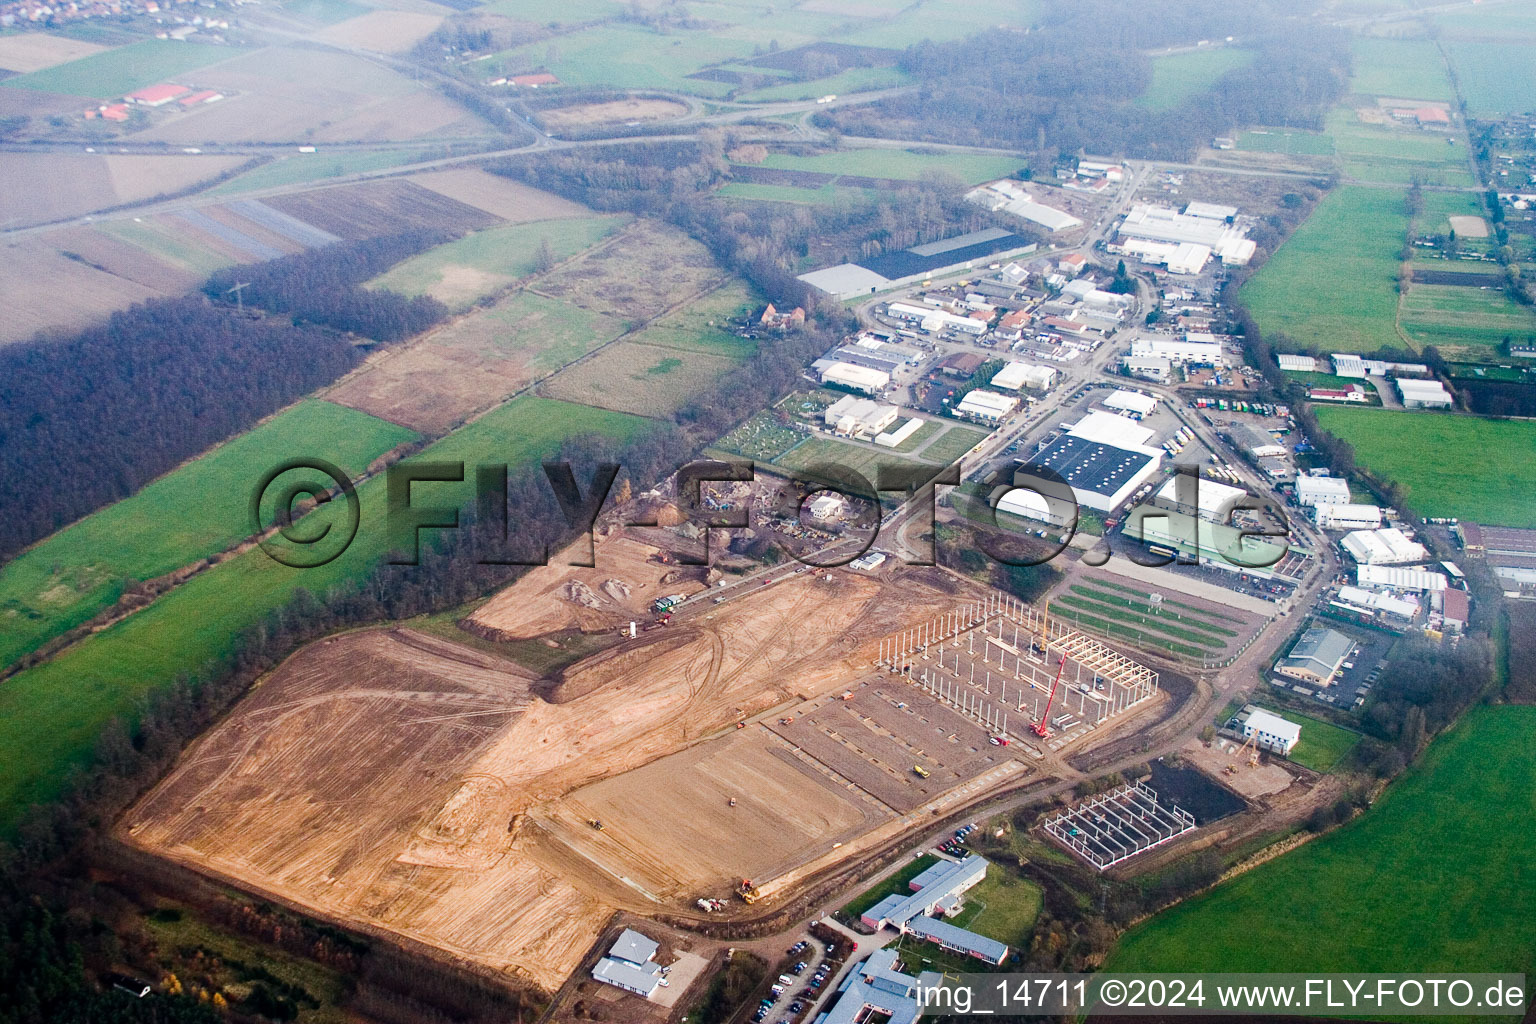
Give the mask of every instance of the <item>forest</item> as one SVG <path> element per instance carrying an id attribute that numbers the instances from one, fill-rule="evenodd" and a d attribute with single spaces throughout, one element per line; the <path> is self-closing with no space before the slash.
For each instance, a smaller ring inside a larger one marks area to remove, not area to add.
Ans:
<path id="1" fill-rule="evenodd" d="M 1060 154 L 1116 153 L 1153 159 L 1188 160 L 1198 147 L 1244 123 L 1320 128 L 1323 111 L 1346 91 L 1349 62 L 1348 39 L 1343 33 L 1299 21 L 1297 10 L 1270 3 L 1224 4 L 1202 1 L 1169 5 L 1126 5 L 1102 0 L 1074 3 L 1050 2 L 1035 32 L 988 31 L 955 42 L 917 44 L 905 52 L 900 66 L 921 84 L 919 89 L 872 104 L 819 113 L 817 124 L 846 133 L 1011 148 Z M 1150 48 L 1183 46 L 1229 36 L 1255 53 L 1255 60 L 1222 76 L 1213 87 L 1168 110 L 1150 109 L 1135 102 L 1151 81 Z"/>

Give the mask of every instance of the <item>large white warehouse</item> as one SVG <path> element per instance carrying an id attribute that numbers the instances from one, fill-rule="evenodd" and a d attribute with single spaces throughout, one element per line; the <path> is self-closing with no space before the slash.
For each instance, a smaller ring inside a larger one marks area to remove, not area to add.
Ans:
<path id="1" fill-rule="evenodd" d="M 844 362 L 834 362 L 821 370 L 821 379 L 823 383 L 832 384 L 874 395 L 890 385 L 890 375 L 885 372 Z"/>

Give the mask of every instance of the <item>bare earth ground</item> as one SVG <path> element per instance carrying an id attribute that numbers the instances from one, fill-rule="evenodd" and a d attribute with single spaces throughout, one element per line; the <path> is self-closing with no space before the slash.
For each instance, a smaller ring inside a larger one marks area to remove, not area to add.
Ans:
<path id="1" fill-rule="evenodd" d="M 75 217 L 101 209 L 177 191 L 245 162 L 245 156 L 159 156 L 38 153 L 0 153 L 0 180 L 7 185 L 0 193 L 0 223 L 16 227 Z"/>
<path id="2" fill-rule="evenodd" d="M 583 308 L 637 322 L 654 318 L 687 296 L 694 295 L 725 275 L 704 246 L 674 227 L 655 221 L 641 220 L 609 245 L 601 246 L 555 270 L 540 281 L 536 290 L 541 294 L 565 300 Z"/>
<path id="3" fill-rule="evenodd" d="M 95 229 L 72 227 L 50 233 L 47 239 L 60 251 L 73 253 L 109 274 L 166 294 L 180 293 L 196 287 L 203 280 L 202 276 L 154 257 L 140 247 Z"/>
<path id="4" fill-rule="evenodd" d="M 579 961 L 615 908 L 684 910 L 693 894 L 725 894 L 742 872 L 804 872 L 807 864 L 848 855 L 831 845 L 893 818 L 877 801 L 760 727 L 729 728 L 743 718 L 839 690 L 867 671 L 879 638 L 954 605 L 955 583 L 933 570 L 917 570 L 887 581 L 852 573 L 791 575 L 718 606 L 710 604 L 567 669 L 551 688 L 501 658 L 407 631 L 367 630 L 311 645 L 284 664 L 185 754 L 167 778 L 123 819 L 122 835 L 137 846 L 354 925 L 395 932 L 553 990 Z M 509 587 L 502 604 L 551 600 L 546 575 Z M 598 549 L 598 572 L 618 572 L 606 541 Z M 614 824 L 599 833 L 585 822 L 601 813 Z M 624 582 L 634 591 L 645 585 L 651 569 Z M 630 546 L 618 563 L 633 565 L 639 552 Z"/>
<path id="5" fill-rule="evenodd" d="M 0 68 L 20 73 L 27 73 L 58 65 L 103 51 L 106 47 L 96 44 L 37 32 L 24 32 L 0 37 Z"/>
<path id="6" fill-rule="evenodd" d="M 1219 737 L 1209 748 L 1198 740 L 1192 740 L 1181 750 L 1180 754 L 1218 782 L 1247 798 L 1254 799 L 1282 792 L 1295 781 L 1295 777 L 1282 766 L 1266 758 L 1256 767 L 1249 767 L 1246 754 L 1240 760 L 1236 755 L 1237 744 Z M 1230 776 L 1223 771 L 1230 764 L 1238 770 Z"/>
<path id="7" fill-rule="evenodd" d="M 498 218 L 484 210 L 403 179 L 387 179 L 311 190 L 268 198 L 265 203 L 342 238 L 356 239 L 395 233 L 412 228 L 436 227 L 459 231 L 483 228 L 499 222 Z"/>
<path id="8" fill-rule="evenodd" d="M 323 29 L 315 37 L 322 41 L 347 47 L 387 53 L 398 53 L 409 49 L 436 30 L 444 19 L 439 15 L 393 10 L 377 10 Z"/>
<path id="9" fill-rule="evenodd" d="M 649 417 L 665 417 L 739 365 L 736 360 L 716 355 L 683 352 L 624 339 L 591 358 L 560 372 L 540 389 L 549 397 Z"/>
<path id="10" fill-rule="evenodd" d="M 592 213 L 586 207 L 501 176 L 470 167 L 414 175 L 408 180 L 462 203 L 478 208 L 509 223 L 515 223 L 586 216 Z"/>
<path id="11" fill-rule="evenodd" d="M 44 328 L 78 329 L 102 321 L 109 313 L 161 293 L 135 282 L 103 272 L 66 257 L 45 240 L 28 237 L 14 244 L 0 245 L 0 333 L 0 344 L 25 340 Z M 37 287 L 37 281 L 47 281 L 47 288 Z"/>
<path id="12" fill-rule="evenodd" d="M 672 100 L 630 98 L 606 102 L 581 104 L 542 111 L 539 116 L 549 128 L 556 129 L 621 122 L 665 120 L 682 116 L 689 111 L 686 105 Z"/>

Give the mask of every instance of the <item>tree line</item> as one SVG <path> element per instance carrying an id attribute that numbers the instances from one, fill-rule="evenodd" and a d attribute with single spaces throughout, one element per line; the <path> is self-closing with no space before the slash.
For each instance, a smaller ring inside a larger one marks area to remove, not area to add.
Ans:
<path id="1" fill-rule="evenodd" d="M 409 298 L 387 290 L 364 288 L 364 283 L 410 257 L 455 237 L 449 233 L 426 228 L 391 235 L 336 243 L 251 266 L 231 268 L 215 272 L 204 285 L 203 292 L 219 302 L 248 305 L 290 316 L 295 325 L 312 324 L 344 331 L 385 343 L 400 341 L 423 331 L 444 319 L 449 312 L 443 304 L 428 296 Z"/>

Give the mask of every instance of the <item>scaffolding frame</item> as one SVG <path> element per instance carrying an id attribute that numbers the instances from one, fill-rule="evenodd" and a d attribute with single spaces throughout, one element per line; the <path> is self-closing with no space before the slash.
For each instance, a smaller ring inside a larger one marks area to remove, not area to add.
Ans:
<path id="1" fill-rule="evenodd" d="M 1162 804 L 1153 790 L 1139 782 L 1127 784 L 1091 798 L 1048 819 L 1044 824 L 1045 832 L 1100 872 L 1148 850 L 1174 840 L 1197 827 L 1193 815 L 1174 804 Z"/>

